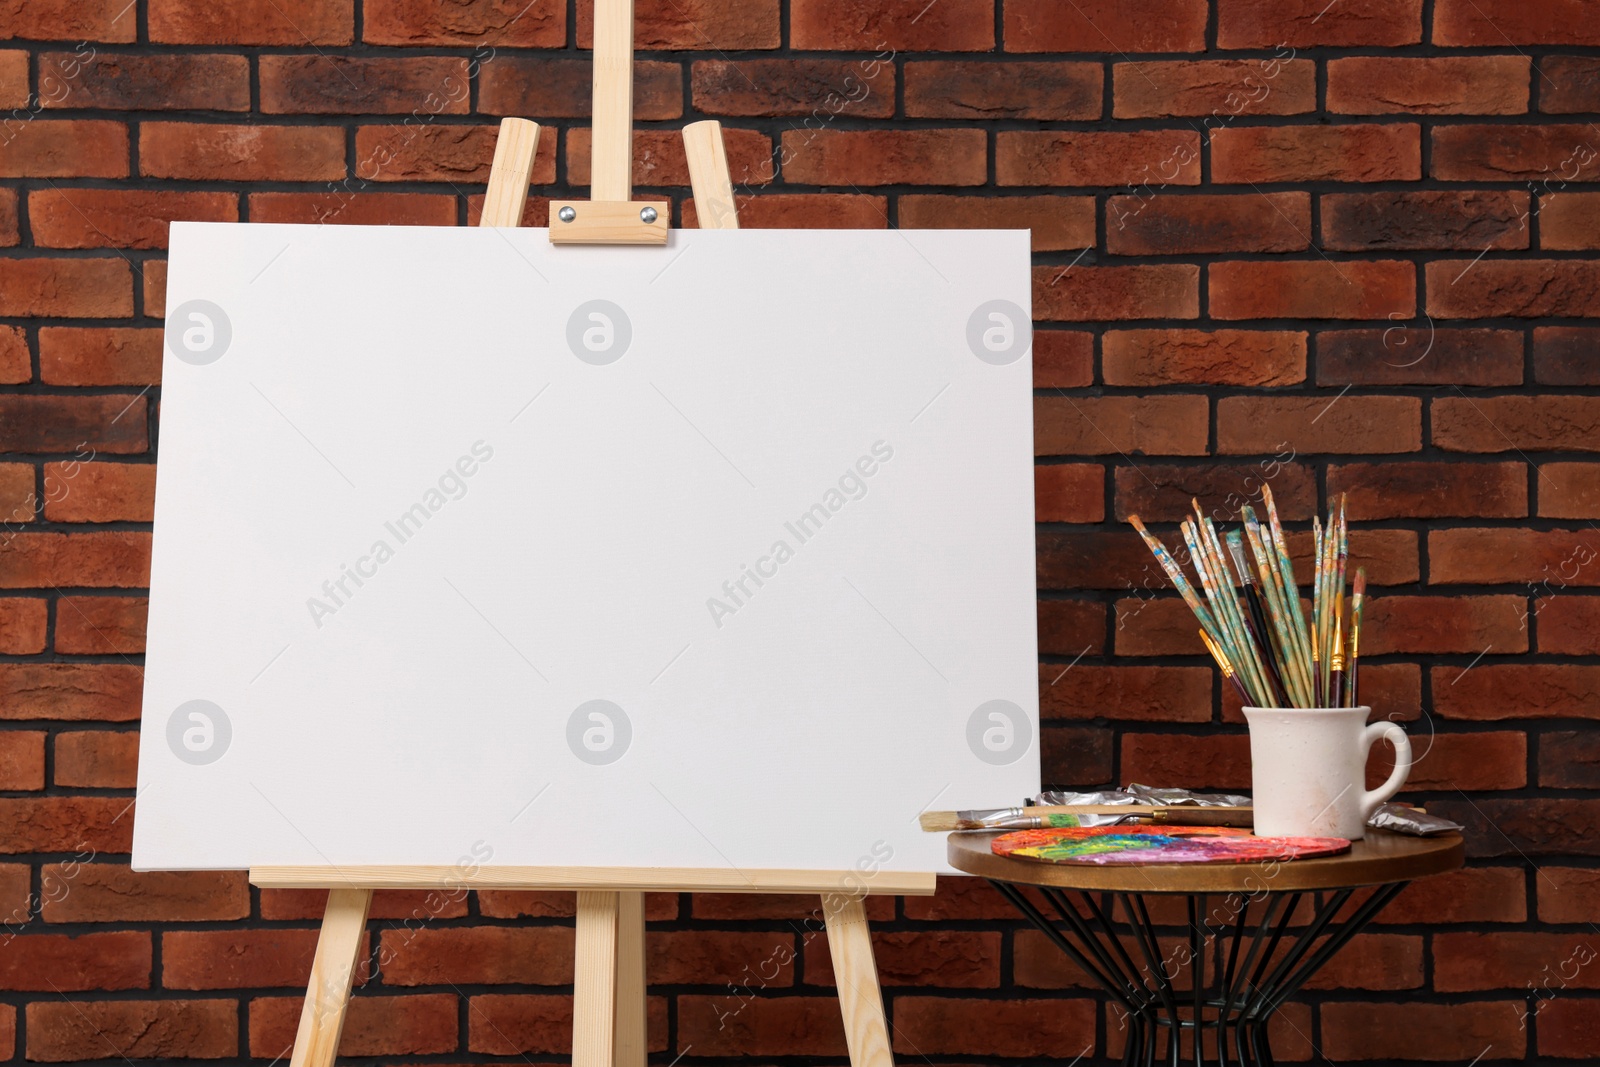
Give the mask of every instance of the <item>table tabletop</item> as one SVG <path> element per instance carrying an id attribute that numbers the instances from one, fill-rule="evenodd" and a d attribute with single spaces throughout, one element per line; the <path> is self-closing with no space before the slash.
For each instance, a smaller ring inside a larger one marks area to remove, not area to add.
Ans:
<path id="1" fill-rule="evenodd" d="M 948 837 L 947 858 L 951 865 L 966 873 L 1004 882 L 1094 891 L 1195 894 L 1203 893 L 1312 891 L 1394 883 L 1452 871 L 1464 865 L 1464 844 L 1458 833 L 1419 837 L 1369 829 L 1363 839 L 1352 842 L 1350 851 L 1334 856 L 1255 863 L 1133 864 L 1061 864 L 994 855 L 989 845 L 1001 832 L 954 832 Z"/>

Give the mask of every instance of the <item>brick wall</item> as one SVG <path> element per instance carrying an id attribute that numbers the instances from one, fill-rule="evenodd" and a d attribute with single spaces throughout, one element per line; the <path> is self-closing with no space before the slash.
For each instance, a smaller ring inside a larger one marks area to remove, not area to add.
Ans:
<path id="1" fill-rule="evenodd" d="M 1228 515 L 1269 479 L 1303 549 L 1312 512 L 1349 491 L 1353 551 L 1376 583 L 1363 691 L 1382 713 L 1408 722 L 1422 756 L 1410 794 L 1471 825 L 1469 870 L 1411 888 L 1280 1021 L 1279 1059 L 1513 1061 L 1596 1054 L 1600 827 L 1600 596 L 1600 330 L 1600 191 L 1600 16 L 1578 0 L 639 0 L 637 184 L 692 224 L 678 127 L 698 117 L 722 118 L 746 226 L 1030 226 L 1034 231 L 1041 669 L 1046 781 L 1081 784 L 1136 780 L 1241 788 L 1249 779 L 1240 715 L 1123 518 L 1134 510 L 1169 532 L 1192 496 Z M 14 0 L 0 9 L 0 393 L 0 841 L 0 1061 L 191 1057 L 273 1062 L 291 1041 L 321 906 L 317 893 L 252 891 L 240 873 L 133 875 L 127 870 L 159 389 L 166 222 L 175 219 L 467 225 L 479 209 L 499 115 L 546 122 L 527 222 L 542 225 L 550 195 L 585 195 L 589 4 L 546 0 Z M 443 1063 L 558 1060 L 570 1046 L 571 896 L 491 893 L 460 901 L 391 892 L 377 898 L 369 969 L 344 1041 L 346 1054 Z M 982 888 L 952 879 L 936 898 L 871 903 L 901 1059 L 957 1064 L 1115 1054 L 1122 1040 L 1079 976 Z M 801 899 L 663 897 L 650 901 L 651 1046 L 661 1064 L 841 1063 L 844 1050 L 825 944 Z"/>

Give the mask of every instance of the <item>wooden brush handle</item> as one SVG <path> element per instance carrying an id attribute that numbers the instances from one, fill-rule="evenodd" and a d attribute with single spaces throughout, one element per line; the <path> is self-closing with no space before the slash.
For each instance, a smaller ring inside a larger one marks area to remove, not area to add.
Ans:
<path id="1" fill-rule="evenodd" d="M 1253 826 L 1253 808 L 1229 807 L 1177 806 L 1159 809 L 1152 821 L 1158 825 L 1195 826 L 1217 826 L 1249 828 Z"/>

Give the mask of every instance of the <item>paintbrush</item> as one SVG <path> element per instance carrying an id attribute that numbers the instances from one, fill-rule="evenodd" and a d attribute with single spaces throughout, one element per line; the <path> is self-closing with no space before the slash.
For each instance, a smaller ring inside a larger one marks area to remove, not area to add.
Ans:
<path id="1" fill-rule="evenodd" d="M 1359 642 L 1366 589 L 1366 576 L 1364 568 L 1358 568 L 1356 574 L 1353 587 L 1349 644 L 1348 674 L 1349 706 L 1358 707 L 1358 682 Z"/>
<path id="2" fill-rule="evenodd" d="M 1287 546 L 1287 542 L 1278 515 L 1270 484 L 1262 484 L 1262 494 L 1268 517 L 1268 528 L 1276 561 L 1276 570 L 1283 587 L 1286 603 L 1293 621 L 1294 636 L 1301 649 L 1301 664 L 1307 675 L 1307 695 L 1310 695 L 1310 674 L 1309 665 L 1311 642 L 1300 600 L 1299 587 Z"/>
<path id="3" fill-rule="evenodd" d="M 1221 670 L 1226 680 L 1232 684 L 1244 702 L 1244 706 L 1255 706 L 1253 699 L 1248 691 L 1240 680 L 1226 655 L 1216 644 L 1204 629 L 1200 629 L 1199 635 Z"/>
<path id="4" fill-rule="evenodd" d="M 1253 808 L 1247 807 L 1182 805 L 1178 806 L 1148 807 L 1136 805 L 1069 805 L 924 812 L 919 817 L 920 828 L 929 832 L 946 832 L 976 830 L 1005 830 L 1078 827 L 1079 815 L 1119 816 L 1126 820 L 1159 825 L 1251 827 L 1253 823 Z"/>
<path id="5" fill-rule="evenodd" d="M 1289 676 L 1287 662 L 1276 635 L 1268 626 L 1261 598 L 1254 585 L 1251 569 L 1246 562 L 1243 535 L 1240 531 L 1230 531 L 1225 538 L 1236 571 L 1242 582 L 1242 598 L 1248 611 L 1248 617 L 1256 642 L 1266 654 L 1263 658 L 1271 680 L 1280 694 L 1289 695 L 1290 689 L 1286 682 Z"/>
<path id="6" fill-rule="evenodd" d="M 1343 697 L 1344 669 L 1344 651 L 1342 638 L 1341 619 L 1335 614 L 1332 636 L 1333 647 L 1330 656 L 1330 707 L 1344 707 Z"/>

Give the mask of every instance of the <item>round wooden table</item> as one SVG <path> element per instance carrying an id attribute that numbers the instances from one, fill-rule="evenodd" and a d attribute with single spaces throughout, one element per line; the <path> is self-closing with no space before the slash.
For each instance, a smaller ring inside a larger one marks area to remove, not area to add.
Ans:
<path id="1" fill-rule="evenodd" d="M 1464 846 L 1459 834 L 1422 838 L 1370 830 L 1345 855 L 1250 864 L 1176 864 L 1120 865 L 1055 864 L 994 855 L 989 844 L 999 833 L 953 833 L 948 839 L 947 860 L 960 871 L 986 878 L 1109 996 L 1121 1012 L 1125 1036 L 1122 1064 L 1229 1064 L 1273 1064 L 1266 1026 L 1273 1013 L 1413 879 L 1449 872 L 1463 866 Z M 1173 948 L 1162 952 L 1163 925 L 1153 920 L 1145 899 L 1151 896 L 1177 896 L 1185 899 L 1187 923 L 1165 931 Z M 1023 887 L 1033 888 L 1056 914 L 1048 916 Z M 1307 896 L 1312 902 L 1310 917 L 1295 918 Z M 1158 1056 L 1161 1033 L 1166 1032 L 1165 1050 Z"/>

